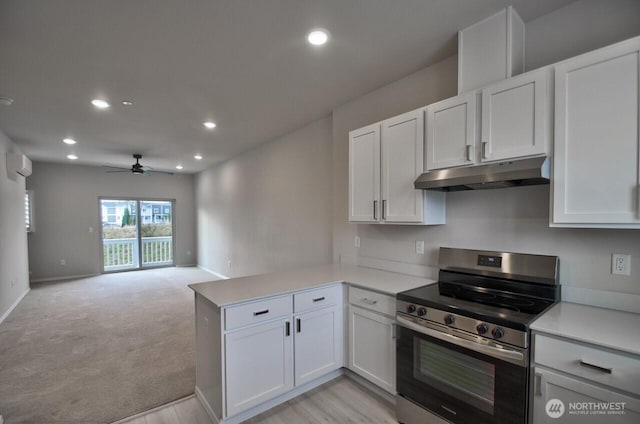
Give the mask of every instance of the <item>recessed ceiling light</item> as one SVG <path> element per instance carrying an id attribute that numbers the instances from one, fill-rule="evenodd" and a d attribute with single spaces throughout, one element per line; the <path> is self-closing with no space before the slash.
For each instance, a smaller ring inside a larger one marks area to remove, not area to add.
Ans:
<path id="1" fill-rule="evenodd" d="M 91 102 L 94 107 L 101 109 L 105 109 L 110 107 L 110 104 L 104 100 L 100 99 L 93 99 Z"/>
<path id="2" fill-rule="evenodd" d="M 320 46 L 326 44 L 329 39 L 329 31 L 322 29 L 315 29 L 307 34 L 307 41 L 311 44 L 316 46 Z"/>
<path id="3" fill-rule="evenodd" d="M 68 156 L 67 154 L 67 158 L 70 160 L 77 160 L 78 158 L 77 156 L 73 154 L 69 154 Z"/>
<path id="4" fill-rule="evenodd" d="M 74 139 L 70 138 L 64 138 L 63 141 L 65 144 L 72 145 L 76 144 L 76 141 Z"/>
<path id="5" fill-rule="evenodd" d="M 203 156 L 199 154 L 195 154 L 197 155 L 194 155 L 194 157 L 196 160 L 200 160 L 203 159 Z"/>
<path id="6" fill-rule="evenodd" d="M 6 106 L 10 106 L 12 105 L 14 101 L 12 98 L 4 97 L 0 97 L 0 105 Z"/>
<path id="7" fill-rule="evenodd" d="M 216 127 L 216 125 L 215 123 L 211 121 L 208 121 L 203 123 L 203 125 L 208 129 L 212 129 Z"/>
<path id="8" fill-rule="evenodd" d="M 178 165 L 177 164 L 176 169 L 181 170 L 183 169 L 183 166 L 182 165 Z"/>
<path id="9" fill-rule="evenodd" d="M 126 101 L 122 101 L 121 104 L 125 106 L 132 106 L 134 102 L 130 101 L 124 100 Z"/>

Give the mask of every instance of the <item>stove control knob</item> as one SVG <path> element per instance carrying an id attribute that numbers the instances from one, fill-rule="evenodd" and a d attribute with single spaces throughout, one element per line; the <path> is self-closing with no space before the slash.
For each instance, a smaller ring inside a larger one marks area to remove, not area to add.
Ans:
<path id="1" fill-rule="evenodd" d="M 406 309 L 408 314 L 409 312 L 410 314 L 414 313 L 416 310 L 416 309 L 415 305 L 408 305 Z"/>
<path id="2" fill-rule="evenodd" d="M 488 332 L 489 329 L 487 325 L 483 323 L 481 323 L 476 326 L 476 330 L 478 334 L 482 335 Z"/>
<path id="3" fill-rule="evenodd" d="M 420 307 L 417 312 L 418 317 L 419 316 L 423 316 L 426 315 L 427 311 L 426 308 L 422 307 Z"/>
<path id="4" fill-rule="evenodd" d="M 444 317 L 444 323 L 448 325 L 449 325 L 453 324 L 455 320 L 453 316 L 449 314 Z"/>
<path id="5" fill-rule="evenodd" d="M 498 339 L 504 336 L 504 332 L 501 328 L 497 327 L 495 327 L 492 331 L 492 336 L 496 339 Z"/>

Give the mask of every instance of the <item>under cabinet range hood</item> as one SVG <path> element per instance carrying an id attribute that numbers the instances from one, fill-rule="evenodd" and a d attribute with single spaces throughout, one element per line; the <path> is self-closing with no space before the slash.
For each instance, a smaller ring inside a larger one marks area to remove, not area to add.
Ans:
<path id="1" fill-rule="evenodd" d="M 531 185 L 549 184 L 550 157 L 538 157 L 534 158 L 511 160 L 502 162 L 466 167 L 453 168 L 424 172 L 413 184 L 416 189 L 447 191 L 453 191 L 500 188 Z"/>

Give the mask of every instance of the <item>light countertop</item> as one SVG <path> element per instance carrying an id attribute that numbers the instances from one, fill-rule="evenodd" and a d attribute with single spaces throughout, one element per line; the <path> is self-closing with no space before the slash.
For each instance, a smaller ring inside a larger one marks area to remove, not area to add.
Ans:
<path id="1" fill-rule="evenodd" d="M 610 348 L 640 356 L 640 314 L 626 312 L 572 303 L 562 302 L 553 307 L 539 318 L 532 323 L 530 327 L 532 330 Z"/>
<path id="2" fill-rule="evenodd" d="M 295 270 L 249 276 L 189 285 L 191 289 L 219 307 L 270 296 L 289 293 L 301 290 L 333 284 L 345 282 L 349 284 L 395 296 L 399 292 L 434 283 L 431 279 L 355 266 L 347 265 L 332 264 Z"/>

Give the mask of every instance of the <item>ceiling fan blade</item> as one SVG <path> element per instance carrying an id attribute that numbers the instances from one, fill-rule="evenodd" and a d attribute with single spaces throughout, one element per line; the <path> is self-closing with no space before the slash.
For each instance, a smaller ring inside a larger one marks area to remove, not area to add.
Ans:
<path id="1" fill-rule="evenodd" d="M 119 167 L 107 165 L 102 165 L 102 167 L 107 168 L 109 168 L 119 170 L 125 170 L 129 171 L 131 170 L 130 166 L 129 168 Z"/>
<path id="2" fill-rule="evenodd" d="M 111 170 L 105 171 L 108 173 L 115 173 L 132 172 L 128 169 L 118 169 L 116 170 Z"/>
<path id="3" fill-rule="evenodd" d="M 174 172 L 160 171 L 145 169 L 144 174 L 144 175 L 155 174 L 161 174 L 170 175 L 174 175 Z"/>

